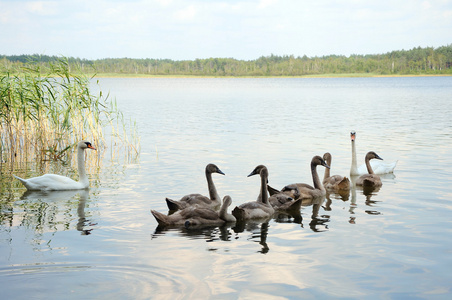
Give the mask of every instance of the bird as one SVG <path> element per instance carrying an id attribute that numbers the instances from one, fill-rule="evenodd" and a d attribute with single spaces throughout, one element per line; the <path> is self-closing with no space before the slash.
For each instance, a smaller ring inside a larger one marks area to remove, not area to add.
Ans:
<path id="1" fill-rule="evenodd" d="M 89 141 L 80 141 L 77 145 L 77 157 L 78 165 L 79 181 L 77 182 L 70 178 L 63 176 L 55 174 L 45 174 L 41 176 L 25 179 L 19 177 L 14 175 L 13 176 L 21 182 L 28 190 L 33 191 L 39 191 L 37 190 L 46 191 L 71 190 L 85 189 L 89 188 L 89 180 L 86 174 L 84 159 L 84 150 L 87 149 L 96 150 Z"/>
<path id="2" fill-rule="evenodd" d="M 220 225 L 224 223 L 236 221 L 235 217 L 227 212 L 227 208 L 231 205 L 232 201 L 231 197 L 227 195 L 223 198 L 223 202 L 219 211 L 217 211 L 207 207 L 201 207 L 197 205 L 189 206 L 170 215 L 166 215 L 157 211 L 151 209 L 151 212 L 157 221 L 160 226 L 167 226 L 176 225 L 180 226 L 182 225 L 186 227 L 192 226 L 203 225 Z"/>
<path id="3" fill-rule="evenodd" d="M 212 173 L 217 173 L 222 175 L 226 175 L 214 164 L 211 163 L 206 166 L 205 171 L 208 187 L 210 198 L 200 194 L 191 194 L 183 196 L 180 200 L 173 200 L 169 198 L 165 199 L 167 203 L 168 209 L 171 211 L 176 211 L 190 206 L 197 205 L 201 207 L 206 207 L 214 209 L 218 209 L 221 204 L 221 199 L 217 191 L 214 183 L 212 179 Z"/>
<path id="4" fill-rule="evenodd" d="M 298 211 L 301 207 L 302 203 L 302 199 L 295 199 L 292 197 L 286 194 L 282 193 L 276 193 L 269 197 L 269 202 L 273 208 L 277 211 L 281 212 L 288 211 Z"/>
<path id="5" fill-rule="evenodd" d="M 362 166 L 357 167 L 357 163 L 355 143 L 356 137 L 356 132 L 352 131 L 351 133 L 352 155 L 352 162 L 351 166 L 350 175 L 355 176 L 360 175 L 367 174 L 367 168 L 365 164 L 361 165 Z M 384 174 L 393 173 L 394 170 L 398 162 L 396 161 L 389 163 L 384 162 L 380 161 L 371 161 L 371 165 L 374 172 L 374 174 Z"/>
<path id="6" fill-rule="evenodd" d="M 281 190 L 279 191 L 273 188 L 268 188 L 271 190 L 270 194 L 272 195 L 278 192 L 282 192 L 291 195 L 295 195 L 296 199 L 312 199 L 317 197 L 321 197 L 326 195 L 326 191 L 320 181 L 316 168 L 319 164 L 327 168 L 330 168 L 323 158 L 317 155 L 312 158 L 311 163 L 311 171 L 314 187 L 308 184 L 302 183 L 298 183 L 287 185 Z"/>
<path id="7" fill-rule="evenodd" d="M 271 218 L 275 211 L 271 204 L 269 203 L 267 190 L 268 172 L 267 168 L 263 165 L 258 165 L 248 176 L 248 177 L 259 174 L 261 178 L 261 182 L 260 193 L 256 201 L 247 202 L 235 207 L 232 212 L 233 216 L 239 221 L 243 221 L 251 219 L 262 219 Z"/>
<path id="8" fill-rule="evenodd" d="M 379 176 L 375 174 L 370 163 L 371 158 L 372 159 L 377 159 L 382 160 L 382 158 L 372 151 L 371 151 L 366 154 L 365 159 L 365 163 L 367 167 L 368 173 L 368 174 L 361 175 L 356 181 L 356 185 L 358 186 L 369 187 L 379 187 L 383 185 Z"/>
<path id="9" fill-rule="evenodd" d="M 323 182 L 322 183 L 326 190 L 331 190 L 335 191 L 344 190 L 349 190 L 350 188 L 350 181 L 347 177 L 339 175 L 334 175 L 330 176 L 330 170 L 331 169 L 327 168 L 325 170 Z M 323 158 L 327 164 L 331 168 L 332 157 L 330 153 L 326 152 L 323 156 Z"/>

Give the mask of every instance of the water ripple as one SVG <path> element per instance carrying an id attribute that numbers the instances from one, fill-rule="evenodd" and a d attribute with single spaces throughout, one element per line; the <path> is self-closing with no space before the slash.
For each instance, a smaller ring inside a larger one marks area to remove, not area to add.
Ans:
<path id="1" fill-rule="evenodd" d="M 76 298 L 81 292 L 91 298 L 142 299 L 147 299 L 153 295 L 161 295 L 169 298 L 174 297 L 181 293 L 186 279 L 181 277 L 177 271 L 152 265 L 139 264 L 121 265 L 109 265 L 70 263 L 50 263 L 46 264 L 14 265 L 0 269 L 0 276 L 2 282 L 8 282 L 8 289 L 5 288 L 3 297 L 11 299 L 16 295 L 24 293 L 37 296 L 46 295 L 51 298 Z M 66 286 L 67 290 L 60 287 Z M 80 272 L 85 273 L 80 276 Z"/>

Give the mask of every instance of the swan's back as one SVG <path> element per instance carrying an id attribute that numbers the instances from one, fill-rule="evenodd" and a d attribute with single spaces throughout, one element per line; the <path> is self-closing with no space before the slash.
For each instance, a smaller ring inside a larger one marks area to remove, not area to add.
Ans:
<path id="1" fill-rule="evenodd" d="M 180 210 L 193 206 L 198 205 L 196 206 L 214 209 L 218 209 L 219 205 L 218 203 L 203 195 L 199 194 L 188 194 L 190 195 L 186 195 L 179 200 L 174 200 L 167 198 L 166 199 L 167 205 L 170 211 L 171 210 Z"/>
<path id="2" fill-rule="evenodd" d="M 268 218 L 272 216 L 274 212 L 274 208 L 270 204 L 266 204 L 259 201 L 254 201 L 245 203 L 244 203 L 239 206 L 234 208 L 232 214 L 237 220 L 254 219 L 261 219 Z"/>
<path id="3" fill-rule="evenodd" d="M 398 161 L 395 161 L 391 163 L 387 163 L 383 161 L 379 160 L 371 160 L 370 163 L 372 168 L 374 172 L 374 174 L 384 174 L 393 173 Z M 362 175 L 368 173 L 365 163 L 358 168 L 358 175 Z"/>
<path id="4" fill-rule="evenodd" d="M 195 205 L 186 208 L 178 211 L 170 215 L 166 215 L 152 209 L 151 212 L 160 226 L 181 225 L 188 226 L 201 225 L 205 224 L 208 225 L 212 225 L 223 224 L 225 221 L 220 218 L 217 212 L 209 208 L 199 207 Z"/>
<path id="5" fill-rule="evenodd" d="M 357 186 L 370 187 L 378 187 L 383 185 L 379 176 L 375 174 L 365 174 L 361 176 L 356 180 L 356 184 Z"/>
<path id="6" fill-rule="evenodd" d="M 334 175 L 325 179 L 323 182 L 325 189 L 332 190 L 330 189 L 339 190 L 346 190 L 350 189 L 350 180 L 346 177 L 344 177 L 340 175 Z"/>
<path id="7" fill-rule="evenodd" d="M 67 177 L 55 174 L 46 174 L 44 175 L 27 179 L 24 179 L 17 176 L 13 175 L 16 179 L 20 180 L 25 187 L 29 190 L 33 191 L 40 190 L 71 190 L 87 188 L 88 186 L 81 183 L 73 180 Z"/>
<path id="8" fill-rule="evenodd" d="M 300 209 L 302 203 L 302 199 L 295 200 L 294 198 L 287 195 L 283 193 L 279 193 L 273 195 L 269 197 L 269 202 L 275 210 L 283 211 L 292 210 L 296 210 Z"/>

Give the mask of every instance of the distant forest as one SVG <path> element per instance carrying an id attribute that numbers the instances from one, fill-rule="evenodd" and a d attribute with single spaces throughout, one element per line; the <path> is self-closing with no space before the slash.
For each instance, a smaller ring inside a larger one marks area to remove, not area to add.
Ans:
<path id="1" fill-rule="evenodd" d="M 192 76 L 296 76 L 342 74 L 371 75 L 452 74 L 452 44 L 436 48 L 430 47 L 423 48 L 419 47 L 408 50 L 401 50 L 389 52 L 385 54 L 351 55 L 349 57 L 341 55 L 331 55 L 319 57 L 296 56 L 290 55 L 280 56 L 276 55 L 264 56 L 254 60 L 239 60 L 231 58 L 214 58 L 190 60 L 150 59 L 110 58 L 91 60 L 70 57 L 66 58 L 72 71 L 78 71 L 90 74 L 117 74 Z M 44 69 L 48 66 L 62 57 L 41 55 L 16 55 L 10 56 L 0 55 L 0 73 L 15 72 L 22 67 L 27 67 L 28 64 L 40 64 Z"/>

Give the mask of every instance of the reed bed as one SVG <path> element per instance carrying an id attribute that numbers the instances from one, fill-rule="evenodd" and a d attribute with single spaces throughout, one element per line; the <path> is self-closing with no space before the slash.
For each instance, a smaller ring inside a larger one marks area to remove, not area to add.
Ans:
<path id="1" fill-rule="evenodd" d="M 140 149 L 136 125 L 126 123 L 122 114 L 117 108 L 115 101 L 109 99 L 109 95 L 104 95 L 101 90 L 98 95 L 93 95 L 90 90 L 90 82 L 94 79 L 77 71 L 71 72 L 67 59 L 61 58 L 56 62 L 43 67 L 38 63 L 32 61 L 20 70 L 0 69 L 0 157 L 2 162 L 20 162 L 56 160 L 66 160 L 72 157 L 74 146 L 81 140 L 86 139 L 92 142 L 98 149 L 102 150 L 110 144 L 120 148 L 129 156 L 138 156 Z M 105 131 L 112 133 L 106 138 Z"/>

